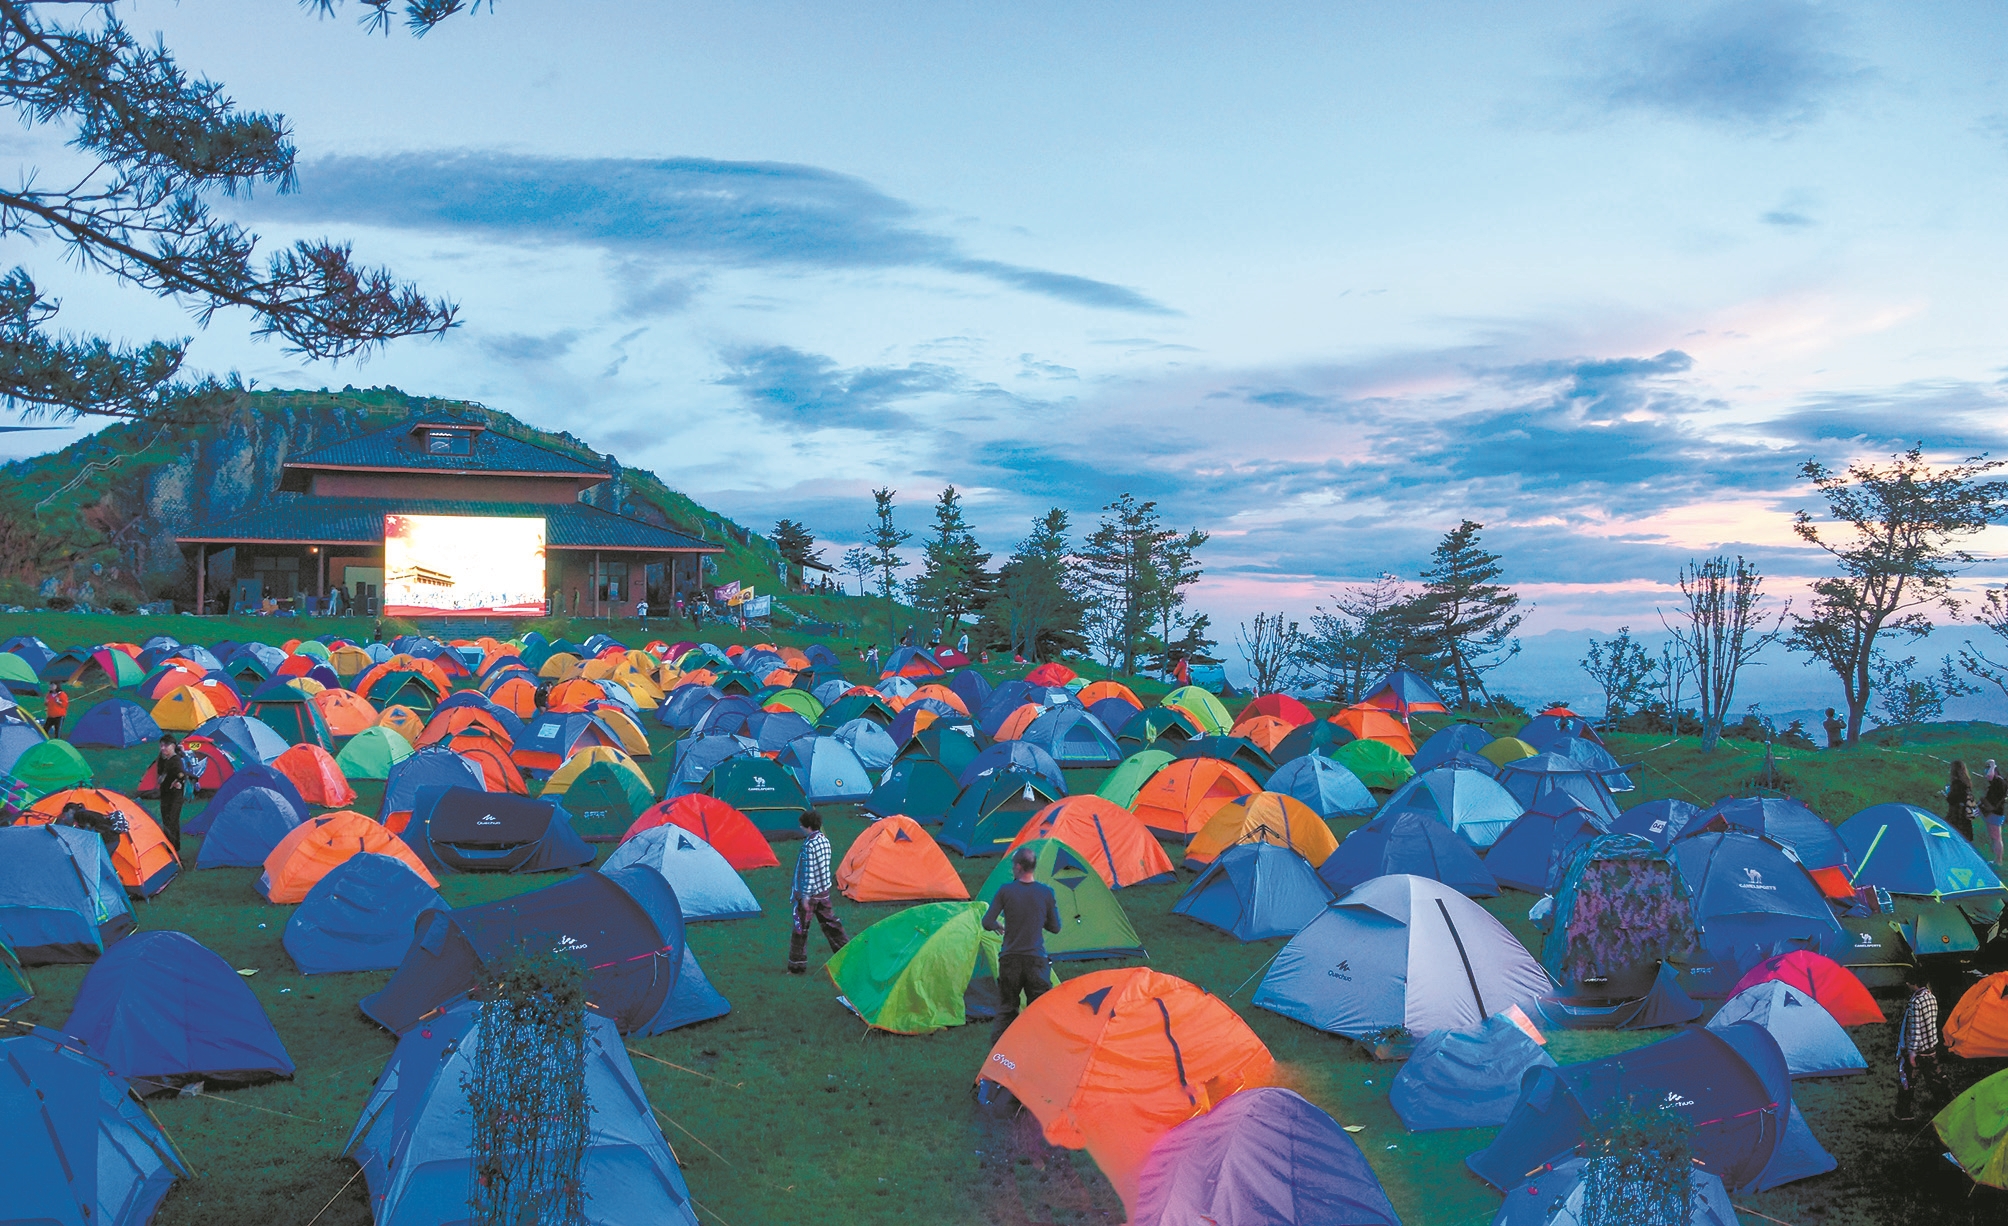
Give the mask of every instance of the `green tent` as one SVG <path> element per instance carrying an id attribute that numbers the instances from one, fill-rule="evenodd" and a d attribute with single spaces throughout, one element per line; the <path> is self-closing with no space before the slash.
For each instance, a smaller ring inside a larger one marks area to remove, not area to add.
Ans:
<path id="1" fill-rule="evenodd" d="M 311 657 L 323 663 L 331 662 L 332 654 L 330 648 L 325 644 L 317 640 L 310 639 L 299 642 L 293 649 L 294 654 Z"/>
<path id="2" fill-rule="evenodd" d="M 924 824 L 938 823 L 944 819 L 960 791 L 953 773 L 938 761 L 923 756 L 896 761 L 863 807 L 869 812 L 880 817 L 902 815 Z"/>
<path id="3" fill-rule="evenodd" d="M 573 831 L 588 841 L 616 841 L 653 802 L 653 796 L 631 769 L 610 761 L 600 761 L 593 764 L 577 775 L 563 794 L 561 804 L 570 817 Z"/>
<path id="4" fill-rule="evenodd" d="M 41 688 L 40 680 L 35 670 L 20 656 L 12 652 L 0 653 L 0 683 L 17 692 L 37 693 Z"/>
<path id="5" fill-rule="evenodd" d="M 336 762 L 348 780 L 387 780 L 392 766 L 410 756 L 414 751 L 409 742 L 395 730 L 384 726 L 372 726 L 353 736 L 336 756 Z"/>
<path id="6" fill-rule="evenodd" d="M 2001 1071 L 1981 1081 L 1949 1103 L 1933 1120 L 1933 1125 L 1950 1155 L 1975 1182 L 1996 1188 L 2008 1188 L 2008 1071 Z"/>
<path id="7" fill-rule="evenodd" d="M 1127 750 L 1148 746 L 1161 739 L 1174 744 L 1202 735 L 1202 730 L 1194 720 L 1182 712 L 1160 708 L 1151 708 L 1139 712 L 1120 728 L 1116 729 L 1119 746 Z"/>
<path id="8" fill-rule="evenodd" d="M 1008 768 L 980 776 L 962 791 L 946 815 L 938 842 L 968 857 L 1000 855 L 1031 816 L 1046 805 L 1066 795 L 1041 777 Z"/>
<path id="9" fill-rule="evenodd" d="M 1050 959 L 1064 961 L 1148 956 L 1138 935 L 1112 890 L 1078 852 L 1058 838 L 1032 839 L 1022 846 L 1036 853 L 1035 879 L 1054 889 L 1063 930 L 1057 935 L 1046 933 L 1045 944 Z M 976 901 L 986 908 L 1002 886 L 1013 879 L 1014 865 L 1008 858 L 993 869 L 978 892 Z"/>
<path id="10" fill-rule="evenodd" d="M 145 671 L 140 667 L 135 659 L 121 650 L 113 648 L 103 648 L 91 654 L 91 662 L 104 671 L 107 681 L 116 688 L 130 688 L 139 684 L 145 677 Z"/>
<path id="11" fill-rule="evenodd" d="M 760 755 L 730 758 L 707 774 L 701 789 L 746 814 L 768 839 L 803 837 L 798 818 L 812 808 L 794 775 L 776 762 Z"/>
<path id="12" fill-rule="evenodd" d="M 13 950 L 4 937 L 0 937 L 0 1015 L 3 1015 L 34 997 L 33 987 Z"/>
<path id="13" fill-rule="evenodd" d="M 1409 761 L 1384 742 L 1368 739 L 1359 739 L 1333 749 L 1329 756 L 1354 774 L 1364 784 L 1371 789 L 1394 790 L 1416 773 Z"/>
<path id="14" fill-rule="evenodd" d="M 335 747 L 335 739 L 321 712 L 306 692 L 291 684 L 269 686 L 257 693 L 249 704 L 246 714 L 265 723 L 290 745 L 314 744 L 331 753 Z"/>
<path id="15" fill-rule="evenodd" d="M 1212 735 L 1227 734 L 1234 724 L 1233 717 L 1216 696 L 1196 685 L 1187 685 L 1171 691 L 1160 702 L 1161 707 L 1182 710 L 1206 733 Z"/>
<path id="16" fill-rule="evenodd" d="M 898 1033 L 920 1034 L 963 1024 L 967 1020 L 995 1015 L 998 1001 L 997 960 L 1001 937 L 980 927 L 986 904 L 950 900 L 902 909 L 856 934 L 828 963 L 826 968 L 846 1004 L 870 1026 Z"/>
<path id="17" fill-rule="evenodd" d="M 1915 956 L 1951 954 L 1969 954 L 1980 949 L 1980 944 L 1966 915 L 1955 903 L 1925 903 L 1917 907 L 1914 915 L 1899 925 L 1899 931 Z"/>
<path id="18" fill-rule="evenodd" d="M 37 798 L 62 789 L 90 784 L 93 776 L 92 770 L 77 750 L 67 741 L 49 740 L 32 745 L 20 755 L 9 772 Z"/>
<path id="19" fill-rule="evenodd" d="M 797 688 L 783 688 L 760 700 L 763 709 L 768 710 L 783 707 L 801 716 L 813 724 L 822 716 L 823 708 L 811 693 Z"/>
<path id="20" fill-rule="evenodd" d="M 924 728 L 912 734 L 898 752 L 896 760 L 929 759 L 942 765 L 950 776 L 959 776 L 981 751 L 974 737 L 950 725 Z"/>
<path id="21" fill-rule="evenodd" d="M 1138 792 L 1151 777 L 1174 760 L 1174 753 L 1158 748 L 1144 748 L 1124 759 L 1103 781 L 1095 794 L 1126 808 L 1133 808 Z"/>
<path id="22" fill-rule="evenodd" d="M 819 727 L 828 730 L 837 728 L 855 718 L 868 718 L 884 726 L 889 726 L 896 717 L 896 713 L 888 702 L 877 694 L 851 694 L 838 698 L 825 709 L 817 722 Z"/>

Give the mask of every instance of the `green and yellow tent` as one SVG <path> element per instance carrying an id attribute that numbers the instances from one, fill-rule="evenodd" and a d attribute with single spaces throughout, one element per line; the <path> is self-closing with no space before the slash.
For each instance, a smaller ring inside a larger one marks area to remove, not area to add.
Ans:
<path id="1" fill-rule="evenodd" d="M 1126 808 L 1133 808 L 1139 791 L 1152 776 L 1174 760 L 1175 755 L 1167 750 L 1152 747 L 1139 750 L 1126 758 L 1112 770 L 1097 789 L 1096 794 Z"/>
<path id="2" fill-rule="evenodd" d="M 964 1024 L 967 1020 L 995 1016 L 998 1004 L 997 959 L 1002 937 L 980 927 L 986 904 L 951 900 L 903 909 L 861 931 L 831 958 L 826 968 L 844 1002 L 871 1027 L 903 1034 L 921 1034 Z"/>
<path id="3" fill-rule="evenodd" d="M 2008 1071 L 2001 1071 L 1981 1081 L 1949 1103 L 1933 1120 L 1933 1125 L 1950 1155 L 1975 1182 L 1996 1188 L 2008 1188 Z"/>
<path id="4" fill-rule="evenodd" d="M 1328 756 L 1353 773 L 1364 784 L 1371 789 L 1394 790 L 1416 774 L 1411 763 L 1385 742 L 1368 739 L 1359 739 L 1334 748 Z"/>
<path id="5" fill-rule="evenodd" d="M 1147 957 L 1147 953 L 1119 901 L 1097 871 L 1075 849 L 1057 838 L 1030 839 L 1020 847 L 1035 853 L 1034 879 L 1054 889 L 1062 930 L 1059 934 L 1045 934 L 1045 946 L 1050 959 L 1056 961 Z M 986 909 L 1001 887 L 1015 878 L 1014 855 L 997 864 L 978 892 L 977 901 Z"/>
<path id="6" fill-rule="evenodd" d="M 367 728 L 350 738 L 335 759 L 346 778 L 351 781 L 362 779 L 387 780 L 392 766 L 410 756 L 414 751 L 410 743 L 394 729 L 380 725 Z"/>
<path id="7" fill-rule="evenodd" d="M 1162 707 L 1183 712 L 1205 733 L 1211 735 L 1229 734 L 1234 722 L 1232 715 L 1215 695 L 1195 685 L 1187 685 L 1174 690 L 1167 694 L 1161 702 Z"/>

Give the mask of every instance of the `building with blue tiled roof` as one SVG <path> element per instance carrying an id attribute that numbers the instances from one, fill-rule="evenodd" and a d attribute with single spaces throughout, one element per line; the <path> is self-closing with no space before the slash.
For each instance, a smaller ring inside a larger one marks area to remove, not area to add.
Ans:
<path id="1" fill-rule="evenodd" d="M 196 565 L 198 605 L 207 612 L 258 606 L 270 599 L 290 608 L 321 601 L 340 588 L 344 608 L 372 612 L 383 585 L 385 515 L 430 515 L 544 519 L 547 600 L 559 611 L 587 616 L 631 616 L 637 601 L 648 596 L 660 608 L 701 586 L 701 558 L 723 547 L 668 528 L 581 502 L 583 493 L 614 475 L 603 466 L 496 432 L 478 419 L 423 413 L 398 426 L 346 439 L 287 460 L 279 486 L 263 501 L 228 517 L 197 523 L 177 538 Z M 211 591 L 211 572 L 224 582 Z"/>

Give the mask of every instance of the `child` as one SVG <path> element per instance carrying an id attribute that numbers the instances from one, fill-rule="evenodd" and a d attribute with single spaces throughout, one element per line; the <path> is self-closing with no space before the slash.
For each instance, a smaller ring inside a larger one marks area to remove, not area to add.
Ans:
<path id="1" fill-rule="evenodd" d="M 59 683 L 51 682 L 45 696 L 45 714 L 44 729 L 50 739 L 59 739 L 61 726 L 69 708 L 69 699 Z"/>
<path id="2" fill-rule="evenodd" d="M 791 908 L 793 920 L 787 966 L 789 974 L 804 974 L 807 969 L 806 947 L 811 916 L 817 922 L 833 954 L 844 947 L 848 940 L 843 924 L 834 912 L 831 899 L 832 882 L 831 845 L 821 830 L 821 817 L 812 810 L 799 819 L 800 826 L 808 832 L 799 855 L 791 888 Z"/>

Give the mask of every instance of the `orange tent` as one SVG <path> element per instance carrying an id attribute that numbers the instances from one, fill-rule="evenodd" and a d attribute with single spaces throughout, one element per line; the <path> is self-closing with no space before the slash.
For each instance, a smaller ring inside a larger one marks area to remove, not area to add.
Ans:
<path id="1" fill-rule="evenodd" d="M 1042 808 L 1029 819 L 1004 852 L 1008 858 L 1020 845 L 1038 838 L 1058 838 L 1096 869 L 1106 884 L 1115 889 L 1163 880 L 1175 880 L 1175 869 L 1156 840 L 1134 814 L 1114 802 L 1090 793 L 1061 799 Z"/>
<path id="2" fill-rule="evenodd" d="M 623 842 L 648 829 L 663 825 L 675 825 L 696 834 L 721 854 L 734 869 L 743 871 L 755 868 L 778 867 L 779 862 L 770 843 L 748 816 L 732 805 L 706 793 L 684 795 L 659 802 L 643 812 L 622 836 Z"/>
<path id="3" fill-rule="evenodd" d="M 528 795 L 528 787 L 505 744 L 479 733 L 470 731 L 454 737 L 448 744 L 451 749 L 480 768 L 484 776 L 484 788 L 489 792 Z"/>
<path id="4" fill-rule="evenodd" d="M 274 904 L 298 904 L 327 873 L 356 854 L 367 852 L 398 858 L 435 889 L 439 883 L 402 840 L 374 820 L 348 809 L 310 818 L 287 834 L 267 857 L 258 890 Z"/>
<path id="5" fill-rule="evenodd" d="M 1304 803 L 1288 795 L 1263 791 L 1229 801 L 1220 807 L 1188 845 L 1185 861 L 1186 868 L 1203 868 L 1229 847 L 1246 842 L 1264 842 L 1295 850 L 1315 867 L 1321 866 L 1337 847 L 1337 841 L 1322 819 Z"/>
<path id="6" fill-rule="evenodd" d="M 582 679 L 561 681 L 552 687 L 547 696 L 546 706 L 548 710 L 563 712 L 584 712 L 587 708 L 587 704 L 607 700 L 607 693 L 596 682 Z"/>
<path id="7" fill-rule="evenodd" d="M 273 761 L 271 765 L 295 785 L 304 800 L 313 806 L 334 807 L 346 805 L 356 800 L 356 794 L 333 757 L 318 745 L 304 743 L 293 746 Z"/>
<path id="8" fill-rule="evenodd" d="M 1329 721 L 1354 733 L 1357 738 L 1381 741 L 1405 756 L 1413 756 L 1416 750 L 1408 729 L 1401 720 L 1384 708 L 1367 704 L 1357 704 L 1348 707 L 1332 716 Z"/>
<path id="9" fill-rule="evenodd" d="M 425 722 L 421 716 L 410 707 L 399 704 L 394 704 L 382 710 L 377 721 L 378 725 L 387 727 L 397 732 L 409 742 L 413 742 L 424 733 Z"/>
<path id="10" fill-rule="evenodd" d="M 1959 1056 L 1970 1059 L 2008 1057 L 2008 972 L 1998 972 L 1982 979 L 1966 991 L 1952 1010 L 1944 1026 L 1944 1038 L 1948 1047 Z"/>
<path id="11" fill-rule="evenodd" d="M 364 699 L 348 689 L 324 689 L 312 697 L 313 704 L 320 712 L 332 735 L 339 737 L 353 736 L 376 724 L 379 713 Z"/>
<path id="12" fill-rule="evenodd" d="M 513 741 L 501 722 L 488 712 L 477 707 L 463 706 L 436 711 L 427 722 L 413 748 L 419 748 L 452 738 L 470 728 L 475 728 L 500 742 L 506 750 L 513 749 Z"/>
<path id="13" fill-rule="evenodd" d="M 1140 966 L 1092 972 L 1066 981 L 1034 1001 L 995 1044 L 978 1077 L 1003 1085 L 1040 1120 L 1046 1141 L 1065 1148 L 1086 1149 L 1127 1205 L 1134 1206 L 1139 1173 L 1153 1145 L 1165 1133 L 1244 1088 L 1268 1083 L 1275 1061 L 1258 1037 L 1227 1004 L 1187 981 Z"/>
<path id="14" fill-rule="evenodd" d="M 1011 712 L 1000 727 L 994 739 L 999 742 L 1019 739 L 1034 720 L 1047 709 L 1041 705 L 1028 703 L 1019 706 Z"/>
<path id="15" fill-rule="evenodd" d="M 1245 738 L 1265 751 L 1272 751 L 1294 730 L 1294 726 L 1277 717 L 1261 715 L 1245 716 L 1231 728 L 1230 735 Z"/>
<path id="16" fill-rule="evenodd" d="M 203 695 L 208 701 L 218 716 L 241 714 L 243 710 L 242 702 L 235 690 L 214 677 L 206 677 L 191 684 L 188 688 Z"/>
<path id="17" fill-rule="evenodd" d="M 536 686 L 524 676 L 513 676 L 502 681 L 489 696 L 491 701 L 524 719 L 530 719 L 536 712 Z"/>
<path id="18" fill-rule="evenodd" d="M 947 704 L 960 714 L 967 716 L 969 712 L 966 704 L 962 697 L 944 685 L 932 682 L 918 687 L 914 692 L 906 696 L 906 702 L 910 703 L 923 698 L 931 698 Z"/>
<path id="19" fill-rule="evenodd" d="M 1077 696 L 1084 706 L 1092 707 L 1096 702 L 1109 698 L 1119 698 L 1140 709 L 1145 705 L 1130 688 L 1121 683 L 1109 680 L 1093 681 L 1081 689 Z"/>
<path id="20" fill-rule="evenodd" d="M 151 716 L 162 730 L 190 732 L 218 714 L 205 696 L 191 684 L 169 688 L 151 708 Z"/>
<path id="21" fill-rule="evenodd" d="M 852 843 L 835 872 L 835 883 L 844 895 L 858 902 L 945 900 L 967 900 L 970 896 L 966 886 L 935 841 L 920 824 L 905 816 L 891 816 L 869 824 Z"/>
<path id="22" fill-rule="evenodd" d="M 1138 792 L 1133 809 L 1138 818 L 1156 835 L 1184 840 L 1201 830 L 1212 816 L 1227 801 L 1262 790 L 1248 774 L 1235 765 L 1219 759 L 1199 758 L 1173 761 L 1153 775 Z"/>
<path id="23" fill-rule="evenodd" d="M 180 865 L 178 856 L 153 818 L 136 801 L 116 792 L 93 788 L 71 788 L 45 795 L 26 811 L 19 821 L 25 825 L 52 824 L 71 803 L 81 804 L 92 813 L 105 814 L 116 811 L 125 817 L 129 830 L 119 838 L 112 855 L 113 866 L 128 895 L 147 898 L 160 892 L 177 875 Z"/>
<path id="24" fill-rule="evenodd" d="M 1302 701 L 1285 694 L 1263 694 L 1252 699 L 1237 716 L 1237 723 L 1260 715 L 1279 719 L 1293 728 L 1314 722 L 1316 716 Z"/>

